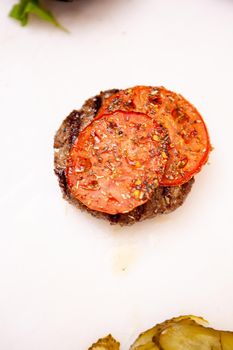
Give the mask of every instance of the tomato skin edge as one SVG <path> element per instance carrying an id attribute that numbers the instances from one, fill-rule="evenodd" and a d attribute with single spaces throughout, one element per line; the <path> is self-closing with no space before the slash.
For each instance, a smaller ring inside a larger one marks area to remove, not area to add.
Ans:
<path id="1" fill-rule="evenodd" d="M 207 157 L 203 157 L 203 159 L 195 169 L 194 171 L 189 173 L 185 176 L 184 177 L 177 180 L 173 180 L 171 184 L 168 179 L 167 181 L 162 179 L 159 183 L 159 184 L 161 187 L 165 187 L 180 186 L 186 183 L 197 174 L 201 171 L 202 167 L 208 162 L 209 154 L 212 149 L 212 147 L 210 143 L 205 153 L 203 154 Z"/>
<path id="2" fill-rule="evenodd" d="M 159 185 L 163 187 L 168 186 L 178 186 L 182 185 L 186 183 L 197 174 L 201 171 L 202 167 L 208 162 L 210 152 L 214 149 L 213 148 L 211 144 L 210 139 L 209 133 L 205 122 L 203 118 L 194 105 L 192 104 L 186 99 L 181 95 L 180 95 L 184 100 L 184 101 L 190 105 L 191 105 L 195 112 L 197 114 L 201 121 L 205 131 L 206 141 L 207 139 L 207 145 L 206 150 L 201 160 L 198 164 L 196 168 L 191 172 L 190 172 L 185 176 L 184 177 L 177 180 L 174 180 L 170 183 L 168 179 L 166 182 L 166 179 L 162 179 Z"/>

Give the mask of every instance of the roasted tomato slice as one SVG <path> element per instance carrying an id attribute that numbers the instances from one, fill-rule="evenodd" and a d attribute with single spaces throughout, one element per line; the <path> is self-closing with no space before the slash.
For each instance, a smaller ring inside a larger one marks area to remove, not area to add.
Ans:
<path id="1" fill-rule="evenodd" d="M 157 88 L 155 87 L 138 86 L 133 88 L 122 90 L 108 98 L 98 113 L 99 116 L 104 113 L 114 112 L 116 110 L 140 112 L 144 113 L 153 118 L 167 129 L 171 143 L 170 142 L 169 155 L 165 172 L 160 184 L 166 186 L 173 186 L 180 185 L 189 181 L 201 168 L 207 161 L 211 147 L 208 132 L 204 122 L 197 110 L 186 100 L 180 95 L 173 92 L 169 91 L 162 87 Z"/>
<path id="2" fill-rule="evenodd" d="M 70 152 L 66 173 L 70 189 L 73 196 L 79 200 L 90 209 L 111 214 L 125 213 L 146 202 L 151 196 L 154 190 L 162 179 L 167 161 L 169 139 L 167 130 L 145 114 L 133 112 L 116 111 L 110 114 L 103 115 L 95 120 L 80 133 Z"/>

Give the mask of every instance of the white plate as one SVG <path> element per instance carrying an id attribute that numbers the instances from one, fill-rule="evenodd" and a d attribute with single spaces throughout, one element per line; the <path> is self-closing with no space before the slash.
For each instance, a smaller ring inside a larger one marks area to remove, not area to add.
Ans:
<path id="1" fill-rule="evenodd" d="M 216 327 L 233 330 L 233 273 L 232 176 L 233 172 L 232 141 L 233 117 L 232 113 L 233 49 L 233 2 L 229 0 L 146 0 L 87 0 L 70 4 L 61 3 L 51 4 L 62 24 L 70 30 L 70 35 L 35 19 L 24 29 L 6 16 L 14 0 L 5 0 L 1 6 L 0 19 L 1 178 L 0 309 L 0 349 L 5 350 L 66 350 L 85 349 L 98 338 L 110 332 L 122 342 L 122 349 L 126 350 L 137 334 L 156 323 L 177 315 L 191 313 L 204 316 Z M 163 85 L 182 94 L 194 104 L 205 118 L 215 150 L 211 153 L 210 162 L 196 178 L 196 182 L 185 204 L 172 214 L 137 224 L 129 228 L 112 227 L 108 224 L 76 210 L 62 199 L 53 170 L 53 136 L 63 118 L 74 108 L 79 108 L 86 99 L 102 90 L 115 87 L 125 88 L 138 84 Z"/>

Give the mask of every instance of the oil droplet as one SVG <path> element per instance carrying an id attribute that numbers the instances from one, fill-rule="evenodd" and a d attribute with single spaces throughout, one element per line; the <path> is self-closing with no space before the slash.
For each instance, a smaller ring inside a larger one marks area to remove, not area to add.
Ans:
<path id="1" fill-rule="evenodd" d="M 123 273 L 128 271 L 130 267 L 134 264 L 136 260 L 138 255 L 138 251 L 136 246 L 134 245 L 123 245 L 118 247 L 117 246 L 116 252 L 113 257 L 113 271 L 116 273 Z"/>

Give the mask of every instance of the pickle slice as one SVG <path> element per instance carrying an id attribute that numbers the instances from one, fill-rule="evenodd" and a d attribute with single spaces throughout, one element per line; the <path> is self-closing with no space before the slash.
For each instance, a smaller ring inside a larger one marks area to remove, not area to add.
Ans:
<path id="1" fill-rule="evenodd" d="M 233 348 L 233 333 L 231 332 L 224 332 L 222 331 L 220 335 L 222 350 L 232 350 Z"/>
<path id="2" fill-rule="evenodd" d="M 202 318 L 190 315 L 188 316 L 181 316 L 164 322 L 140 334 L 133 344 L 131 345 L 130 350 L 233 350 L 233 332 L 221 331 L 207 327 L 207 322 Z M 108 336 L 99 340 L 88 349 L 91 350 L 120 350 L 120 343 L 115 340 L 110 334 Z"/>
<path id="3" fill-rule="evenodd" d="M 170 326 L 161 332 L 158 340 L 160 347 L 164 350 L 221 350 L 220 333 L 210 328 L 206 328 L 201 326 L 178 323 Z"/>
<path id="4" fill-rule="evenodd" d="M 119 350 L 120 348 L 120 343 L 115 340 L 112 336 L 113 335 L 109 335 L 105 337 L 100 339 L 89 348 L 88 350 Z"/>

